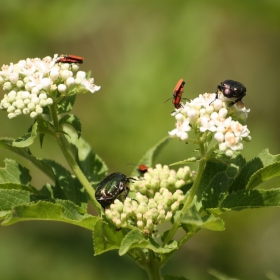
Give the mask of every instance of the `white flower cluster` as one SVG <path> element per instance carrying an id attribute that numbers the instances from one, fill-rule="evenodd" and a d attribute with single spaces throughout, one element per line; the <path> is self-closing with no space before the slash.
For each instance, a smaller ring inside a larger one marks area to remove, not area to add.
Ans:
<path id="1" fill-rule="evenodd" d="M 189 135 L 188 134 L 191 130 L 201 138 L 204 132 L 208 132 L 212 133 L 214 138 L 219 144 L 219 150 L 227 155 L 227 156 L 232 157 L 235 151 L 239 151 L 243 149 L 243 141 L 251 141 L 250 132 L 246 125 L 241 125 L 246 122 L 247 117 L 250 110 L 245 108 L 244 104 L 241 102 L 237 102 L 233 107 L 228 107 L 228 103 L 222 95 L 221 98 L 215 100 L 216 94 L 205 93 L 185 104 L 180 108 L 175 110 L 172 114 L 176 120 L 176 128 L 169 132 L 169 135 L 173 138 L 188 142 Z"/>
<path id="2" fill-rule="evenodd" d="M 192 174 L 188 167 L 181 168 L 176 172 L 170 169 L 166 166 L 157 165 L 156 169 L 149 168 L 148 171 L 143 178 L 130 184 L 130 189 L 134 191 L 137 190 L 135 194 L 135 199 L 128 197 L 122 202 L 117 199 L 105 210 L 106 217 L 114 223 L 117 228 L 131 228 L 136 227 L 142 231 L 147 235 L 155 234 L 157 225 L 170 221 L 185 199 L 185 196 L 179 188 L 186 184 L 187 181 L 191 181 Z M 143 183 L 139 185 L 140 181 Z"/>
<path id="3" fill-rule="evenodd" d="M 155 193 L 159 191 L 161 188 L 165 188 L 171 191 L 174 191 L 189 183 L 193 182 L 194 178 L 194 172 L 192 172 L 189 166 L 187 166 L 178 169 L 178 171 L 171 169 L 166 165 L 162 166 L 161 164 L 157 164 L 155 168 L 148 168 L 147 172 L 144 175 L 141 179 L 136 181 L 130 186 L 130 190 L 134 192 L 139 192 L 144 195 L 150 198 L 154 197 Z"/>
<path id="4" fill-rule="evenodd" d="M 74 90 L 76 86 L 82 87 L 83 91 L 95 92 L 101 88 L 95 85 L 93 79 L 86 79 L 86 73 L 82 71 L 78 71 L 79 67 L 77 64 L 57 63 L 58 55 L 56 55 L 52 58 L 48 56 L 42 59 L 37 58 L 21 60 L 16 64 L 4 65 L 1 67 L 0 76 L 0 84 L 7 93 L 4 96 L 0 103 L 0 109 L 7 110 L 10 119 L 22 114 L 28 114 L 31 118 L 35 118 L 38 115 L 43 113 L 43 107 L 51 105 L 58 94 L 66 94 L 70 90 Z M 75 77 L 74 72 L 77 72 Z"/>

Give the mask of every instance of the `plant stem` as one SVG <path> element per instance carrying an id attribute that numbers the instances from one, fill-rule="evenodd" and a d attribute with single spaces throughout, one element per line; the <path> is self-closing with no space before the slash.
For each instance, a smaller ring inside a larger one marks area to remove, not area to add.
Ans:
<path id="1" fill-rule="evenodd" d="M 195 196 L 200 183 L 207 160 L 204 156 L 205 156 L 205 149 L 204 145 L 201 141 L 199 145 L 200 145 L 201 159 L 200 158 L 197 174 L 195 180 L 191 189 L 188 195 L 185 203 L 179 215 L 175 221 L 172 227 L 168 233 L 164 241 L 162 246 L 166 245 L 173 237 L 180 226 L 180 222 L 182 218 L 186 213 L 192 202 Z"/>
<path id="2" fill-rule="evenodd" d="M 56 139 L 68 163 L 76 176 L 87 192 L 91 199 L 99 214 L 102 213 L 103 210 L 101 206 L 97 201 L 95 197 L 95 191 L 87 179 L 78 165 L 71 151 L 71 148 L 65 136 L 62 131 L 62 129 L 59 125 L 58 119 L 56 111 L 56 106 L 54 103 L 51 107 L 50 105 L 52 118 L 53 119 L 54 129 L 56 131 Z"/>
<path id="3" fill-rule="evenodd" d="M 161 280 L 161 264 L 158 260 L 156 254 L 151 250 L 149 250 L 149 254 L 148 257 L 147 262 L 146 262 L 144 267 L 148 275 L 148 279 L 151 280 Z"/>

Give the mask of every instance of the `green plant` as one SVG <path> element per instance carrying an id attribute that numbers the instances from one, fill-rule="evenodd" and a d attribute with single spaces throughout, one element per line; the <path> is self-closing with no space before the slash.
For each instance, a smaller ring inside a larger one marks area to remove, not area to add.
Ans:
<path id="1" fill-rule="evenodd" d="M 100 87 L 96 86 L 92 78 L 87 77 L 86 72 L 80 71 L 76 61 L 62 61 L 56 56 L 51 57 L 22 60 L 18 63 L 2 67 L 0 74 L 0 82 L 6 92 L 0 104 L 0 109 L 8 111 L 8 118 L 14 118 L 24 113 L 35 120 L 25 135 L 17 139 L 0 138 L 0 146 L 17 154 L 31 162 L 49 177 L 52 182 L 36 188 L 31 185 L 31 177 L 28 169 L 11 159 L 5 159 L 5 167 L 0 169 L 0 216 L 3 221 L 2 225 L 7 226 L 21 221 L 34 220 L 48 220 L 66 222 L 92 231 L 95 256 L 110 250 L 119 250 L 119 256 L 127 254 L 148 273 L 149 279 L 179 279 L 174 276 L 161 276 L 161 269 L 171 256 L 181 247 L 199 230 L 203 228 L 216 231 L 224 231 L 224 223 L 220 215 L 225 211 L 248 209 L 260 207 L 272 207 L 280 205 L 280 189 L 259 189 L 260 184 L 280 174 L 280 155 L 270 155 L 266 149 L 248 163 L 240 154 L 243 148 L 243 142 L 252 140 L 246 122 L 249 111 L 239 99 L 236 103 L 219 93 L 207 93 L 183 104 L 177 101 L 175 110 L 172 114 L 176 120 L 176 126 L 169 134 L 146 153 L 138 163 L 149 167 L 139 174 L 136 167 L 130 177 L 118 173 L 107 176 L 107 166 L 102 160 L 81 137 L 81 123 L 75 115 L 69 113 L 73 107 L 77 95 L 98 91 Z M 168 143 L 172 137 L 196 146 L 197 155 L 170 165 L 184 165 L 176 171 L 160 164 L 155 165 L 155 158 Z M 42 149 L 45 135 L 54 137 L 68 162 L 73 173 L 51 159 L 39 159 L 30 152 L 29 148 L 38 135 Z M 92 204 L 98 215 L 94 216 L 88 213 L 88 203 Z M 199 167 L 196 171 L 187 166 L 191 162 L 196 162 Z M 185 233 L 178 239 L 174 236 L 180 228 Z"/>

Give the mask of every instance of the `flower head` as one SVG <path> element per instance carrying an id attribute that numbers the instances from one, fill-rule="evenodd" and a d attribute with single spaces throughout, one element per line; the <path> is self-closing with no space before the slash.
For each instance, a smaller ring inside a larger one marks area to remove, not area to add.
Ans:
<path id="1" fill-rule="evenodd" d="M 95 85 L 92 77 L 87 80 L 86 73 L 82 71 L 78 71 L 79 67 L 76 63 L 59 63 L 58 54 L 53 57 L 48 56 L 42 59 L 36 58 L 21 60 L 17 64 L 3 65 L 0 72 L 0 83 L 6 93 L 0 103 L 0 109 L 7 110 L 9 118 L 13 118 L 21 114 L 28 114 L 31 118 L 35 118 L 38 115 L 43 113 L 43 108 L 52 104 L 62 94 L 66 96 L 71 94 L 75 94 L 81 92 L 89 92 L 93 93 L 101 88 Z"/>
<path id="2" fill-rule="evenodd" d="M 128 197 L 122 202 L 117 199 L 105 211 L 106 216 L 118 227 L 124 228 L 127 227 L 136 227 L 143 231 L 147 235 L 155 233 L 157 225 L 170 221 L 185 199 L 185 196 L 180 188 L 188 183 L 193 182 L 194 174 L 187 165 L 177 171 L 168 169 L 170 168 L 159 164 L 154 168 L 149 168 L 144 177 L 130 184 L 130 188 L 131 192 L 135 192 L 135 200 Z"/>
<path id="3" fill-rule="evenodd" d="M 176 120 L 175 129 L 169 132 L 169 135 L 173 138 L 183 141 L 187 141 L 189 138 L 189 132 L 191 131 L 201 139 L 205 133 L 211 133 L 213 138 L 216 140 L 220 151 L 224 153 L 228 156 L 233 156 L 235 151 L 239 151 L 243 149 L 243 141 L 250 141 L 250 132 L 245 124 L 250 110 L 245 108 L 244 104 L 240 101 L 235 104 L 231 107 L 228 107 L 228 102 L 222 95 L 221 98 L 215 100 L 216 94 L 205 93 L 190 101 L 180 108 L 175 110 L 172 114 Z"/>

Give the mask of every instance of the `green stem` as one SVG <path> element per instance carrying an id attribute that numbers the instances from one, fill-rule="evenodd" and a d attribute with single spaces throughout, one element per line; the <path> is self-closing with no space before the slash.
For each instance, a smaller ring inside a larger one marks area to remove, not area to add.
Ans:
<path id="1" fill-rule="evenodd" d="M 157 258 L 156 254 L 151 250 L 149 250 L 149 253 L 147 261 L 145 264 L 144 268 L 146 271 L 148 275 L 148 279 L 151 280 L 161 280 L 161 264 Z"/>
<path id="2" fill-rule="evenodd" d="M 207 160 L 204 156 L 205 156 L 205 149 L 204 145 L 201 141 L 200 144 L 201 160 L 200 158 L 197 174 L 195 180 L 191 189 L 188 195 L 185 203 L 179 215 L 175 221 L 172 227 L 165 238 L 162 246 L 165 246 L 173 237 L 180 226 L 180 222 L 182 218 L 185 214 L 190 206 L 195 196 L 200 183 Z"/>
<path id="3" fill-rule="evenodd" d="M 95 197 L 95 191 L 92 186 L 87 179 L 78 165 L 71 151 L 71 148 L 65 136 L 62 131 L 62 129 L 59 125 L 58 119 L 56 111 L 56 106 L 54 103 L 51 107 L 50 105 L 52 118 L 53 119 L 54 129 L 56 131 L 56 139 L 68 163 L 76 176 L 87 192 L 91 199 L 93 203 L 93 204 L 99 213 L 100 214 L 103 210 L 101 206 L 97 201 Z"/>

